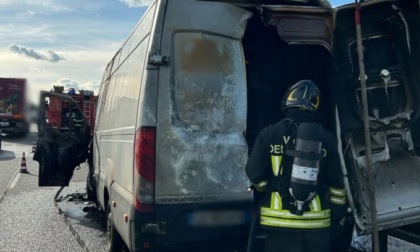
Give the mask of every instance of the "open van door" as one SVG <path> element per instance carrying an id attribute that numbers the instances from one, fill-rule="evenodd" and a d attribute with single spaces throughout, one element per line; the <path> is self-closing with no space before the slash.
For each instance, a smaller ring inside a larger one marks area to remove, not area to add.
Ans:
<path id="1" fill-rule="evenodd" d="M 343 165 L 346 170 L 350 202 L 359 235 L 372 232 L 371 201 L 376 204 L 378 229 L 383 230 L 406 225 L 420 221 L 420 198 L 417 194 L 420 190 L 420 161 L 419 157 L 420 135 L 419 125 L 420 121 L 420 65 L 418 59 L 420 52 L 420 15 L 418 1 L 411 1 L 367 1 L 361 3 L 361 25 L 368 109 L 369 131 L 371 143 L 373 179 L 375 186 L 375 198 L 371 198 L 369 187 L 367 157 L 362 112 L 361 88 L 359 76 L 359 61 L 354 16 L 354 4 L 339 7 L 336 11 L 335 36 L 336 46 L 336 65 L 338 70 L 337 95 L 339 119 L 338 126 L 341 131 L 343 155 Z"/>
<path id="2" fill-rule="evenodd" d="M 36 150 L 33 159 L 39 162 L 39 186 L 68 186 L 74 170 L 77 166 L 86 161 L 88 154 L 88 147 L 90 140 L 90 128 L 86 119 L 76 101 L 69 95 L 59 93 L 47 92 L 41 92 L 40 99 L 38 122 L 38 138 Z"/>

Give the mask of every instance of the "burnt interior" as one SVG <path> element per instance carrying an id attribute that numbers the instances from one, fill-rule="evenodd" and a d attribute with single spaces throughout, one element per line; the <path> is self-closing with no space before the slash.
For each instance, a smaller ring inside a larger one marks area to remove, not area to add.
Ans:
<path id="1" fill-rule="evenodd" d="M 254 12 L 253 16 L 248 22 L 243 41 L 246 64 L 248 92 L 247 141 L 249 146 L 252 147 L 254 141 L 259 132 L 265 127 L 269 125 L 277 122 L 285 116 L 282 114 L 281 103 L 284 95 L 288 87 L 300 80 L 305 79 L 310 79 L 317 85 L 321 93 L 321 103 L 318 115 L 318 121 L 328 128 L 330 128 L 331 115 L 332 110 L 331 87 L 333 80 L 332 56 L 328 49 L 320 44 L 288 43 L 281 38 L 277 30 L 277 27 L 269 23 L 267 17 L 262 15 L 258 12 Z"/>
<path id="2" fill-rule="evenodd" d="M 415 192 L 420 189 L 418 172 L 419 162 L 418 156 L 419 136 L 419 99 L 420 75 L 418 58 L 420 37 L 419 8 L 415 1 L 382 2 L 362 6 L 361 24 L 366 83 L 372 158 L 372 166 L 376 187 L 376 206 L 381 230 L 407 224 L 396 220 L 411 218 L 411 222 L 419 221 L 415 216 L 420 210 L 420 202 Z M 371 228 L 369 185 L 364 134 L 358 54 L 354 18 L 354 7 L 338 9 L 335 22 L 335 63 L 337 70 L 336 100 L 340 116 L 341 136 L 343 143 L 342 149 L 344 154 L 349 183 L 354 203 L 358 232 L 362 234 L 370 232 Z"/>
<path id="3" fill-rule="evenodd" d="M 363 7 L 362 18 L 362 34 L 366 80 L 370 119 L 373 128 L 393 128 L 397 123 L 408 125 L 417 120 L 419 116 L 419 101 L 415 98 L 419 91 L 419 66 L 415 59 L 415 53 L 419 53 L 417 48 L 419 32 L 418 17 L 418 10 L 415 1 L 407 1 L 403 4 L 390 2 L 384 2 Z M 363 127 L 362 120 L 360 86 L 356 39 L 353 8 L 339 10 L 336 19 L 335 37 L 336 41 L 336 63 L 339 73 L 338 104 L 340 111 L 345 111 L 340 118 L 343 123 L 343 131 L 347 132 L 354 131 L 360 131 Z M 381 74 L 382 69 L 388 71 L 390 80 L 386 81 Z"/>
<path id="4" fill-rule="evenodd" d="M 268 125 L 275 123 L 284 117 L 281 110 L 281 102 L 288 87 L 302 79 L 311 79 L 321 90 L 321 105 L 317 120 L 334 133 L 335 125 L 334 109 L 336 104 L 339 113 L 342 147 L 350 187 L 354 203 L 356 220 L 360 233 L 368 233 L 370 228 L 370 209 L 364 133 L 358 50 L 354 17 L 354 5 L 338 9 L 335 16 L 331 50 L 321 43 L 315 43 L 308 29 L 308 41 L 301 35 L 294 41 L 281 32 L 272 20 L 273 15 L 288 15 L 284 10 L 272 14 L 265 12 L 255 11 L 253 17 L 249 20 L 243 40 L 246 63 L 248 92 L 247 142 L 251 149 L 259 132 Z M 369 123 L 371 135 L 373 166 L 377 190 L 376 202 L 381 229 L 390 228 L 404 224 L 393 220 L 410 217 L 414 223 L 416 213 L 420 211 L 420 198 L 414 193 L 420 179 L 418 171 L 419 164 L 420 134 L 419 120 L 420 114 L 420 61 L 420 13 L 417 1 L 383 1 L 373 4 L 367 3 L 362 5 L 362 35 L 368 106 Z M 295 23 L 301 25 L 311 19 Z M 290 30 L 294 29 L 292 21 Z"/>

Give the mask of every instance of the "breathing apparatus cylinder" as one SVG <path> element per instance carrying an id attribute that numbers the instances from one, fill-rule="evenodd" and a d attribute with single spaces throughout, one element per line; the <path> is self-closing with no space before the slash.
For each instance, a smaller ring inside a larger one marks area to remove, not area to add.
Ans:
<path id="1" fill-rule="evenodd" d="M 294 156 L 290 183 L 289 187 L 289 191 L 292 197 L 296 200 L 295 204 L 297 208 L 296 213 L 298 215 L 302 215 L 304 210 L 303 207 L 305 203 L 311 201 L 316 196 L 318 175 L 320 166 L 322 143 L 322 135 L 323 129 L 321 125 L 314 123 L 302 123 L 298 126 L 297 130 L 295 146 L 295 150 L 289 151 L 289 155 Z"/>

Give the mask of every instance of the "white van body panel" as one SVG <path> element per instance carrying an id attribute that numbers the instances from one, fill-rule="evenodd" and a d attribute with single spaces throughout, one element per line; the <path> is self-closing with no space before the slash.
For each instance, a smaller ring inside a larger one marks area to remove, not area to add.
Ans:
<path id="1" fill-rule="evenodd" d="M 241 42 L 247 19 L 252 15 L 245 10 L 228 4 L 187 0 L 183 1 L 157 1 L 152 5 L 108 66 L 101 89 L 94 143 L 94 162 L 98 200 L 104 209 L 111 203 L 114 224 L 124 242 L 138 249 L 139 223 L 143 218 L 134 208 L 134 182 L 139 179 L 134 170 L 134 149 L 136 133 L 142 127 L 156 127 L 155 204 L 163 206 L 193 203 L 208 203 L 221 207 L 217 202 L 229 204 L 248 202 L 247 208 L 252 200 L 252 192 L 248 190 L 249 184 L 244 168 L 248 153 L 248 147 L 245 139 L 247 104 L 245 62 Z M 169 220 L 165 208 L 156 207 L 155 220 L 159 222 Z M 168 58 L 170 62 L 152 62 L 151 54 Z M 177 210 L 181 216 L 187 213 L 182 205 Z M 201 236 L 200 241 L 206 241 L 205 236 Z M 176 239 L 172 233 L 168 239 Z M 124 216 L 128 216 L 129 221 L 124 221 Z M 216 15 L 219 19 L 209 18 Z"/>
<path id="2" fill-rule="evenodd" d="M 131 244 L 130 231 L 130 222 L 124 222 L 124 216 L 135 214 L 131 210 L 133 206 L 134 144 L 136 128 L 139 123 L 139 103 L 141 109 L 152 110 L 155 106 L 152 101 L 148 107 L 143 105 L 144 90 L 146 85 L 156 86 L 156 78 L 150 82 L 144 73 L 147 62 L 150 41 L 157 5 L 156 1 L 149 8 L 134 30 L 108 67 L 113 69 L 109 71 L 109 76 L 104 78 L 99 95 L 97 125 L 95 130 L 94 151 L 94 159 L 95 175 L 97 179 L 97 197 L 101 206 L 106 209 L 108 200 L 112 200 L 117 205 L 113 209 L 115 226 L 126 244 Z M 147 112 L 147 116 L 149 123 L 155 122 L 153 112 Z M 134 220 L 134 215 L 128 217 Z"/>
<path id="3" fill-rule="evenodd" d="M 245 10 L 228 4 L 188 0 L 186 1 L 169 1 L 163 30 L 161 52 L 163 56 L 170 55 L 170 65 L 159 69 L 157 128 L 156 176 L 155 197 L 156 204 L 169 204 L 225 200 L 236 201 L 251 200 L 252 196 L 248 190 L 249 183 L 244 170 L 248 149 L 245 139 L 247 102 L 245 63 L 241 42 L 247 19 L 252 15 Z"/>

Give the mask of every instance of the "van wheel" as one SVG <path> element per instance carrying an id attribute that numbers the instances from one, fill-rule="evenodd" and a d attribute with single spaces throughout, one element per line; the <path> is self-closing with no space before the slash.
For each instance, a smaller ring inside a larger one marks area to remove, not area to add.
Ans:
<path id="1" fill-rule="evenodd" d="M 123 242 L 121 237 L 118 233 L 113 222 L 113 217 L 110 203 L 108 203 L 107 210 L 107 233 L 106 238 L 107 236 L 106 245 L 106 251 L 109 252 L 118 252 L 123 251 L 124 245 L 123 247 L 124 242 Z"/>

